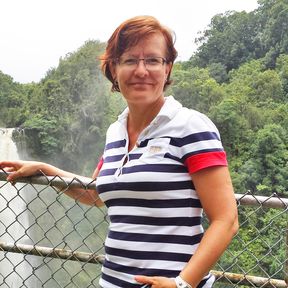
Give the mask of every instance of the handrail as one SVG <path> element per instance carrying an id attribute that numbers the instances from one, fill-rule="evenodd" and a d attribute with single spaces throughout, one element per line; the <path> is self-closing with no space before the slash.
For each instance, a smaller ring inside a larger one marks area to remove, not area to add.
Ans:
<path id="1" fill-rule="evenodd" d="M 83 252 L 78 251 L 66 250 L 66 249 L 46 247 L 35 245 L 20 244 L 4 242 L 0 241 L 0 250 L 14 253 L 18 253 L 28 255 L 55 258 L 60 259 L 64 259 L 74 261 L 94 263 L 99 264 L 103 264 L 105 256 L 100 254 Z"/>
<path id="2" fill-rule="evenodd" d="M 254 206 L 261 205 L 262 207 L 278 209 L 287 209 L 288 207 L 288 198 L 281 198 L 277 196 L 272 196 L 269 197 L 257 195 L 256 195 L 236 194 L 235 195 L 236 200 L 237 198 L 238 203 L 244 206 Z M 276 193 L 272 194 L 276 195 Z"/>
<path id="3" fill-rule="evenodd" d="M 59 259 L 63 259 L 88 263 L 103 264 L 105 256 L 100 254 L 75 251 L 57 248 L 44 247 L 24 244 L 19 244 L 3 242 L 0 242 L 0 250 L 15 253 L 19 253 L 27 255 L 56 258 Z M 211 272 L 219 282 L 223 278 L 229 281 L 238 285 L 252 284 L 257 287 L 263 287 L 264 284 L 266 288 L 270 288 L 274 287 L 281 288 L 287 288 L 287 285 L 284 280 L 280 280 L 276 279 L 260 277 L 256 276 L 224 272 L 212 270 Z"/>
<path id="4" fill-rule="evenodd" d="M 41 175 L 40 175 L 25 177 L 18 178 L 15 182 L 16 183 L 23 183 L 43 185 L 56 187 L 60 189 L 65 189 L 69 187 L 73 188 L 96 189 L 95 184 L 95 180 L 91 178 L 85 177 L 78 178 L 76 177 L 72 178 L 57 176 L 47 176 L 43 174 Z M 2 169 L 0 169 L 0 181 L 7 181 L 6 179 L 9 174 L 10 173 L 6 172 Z"/>
<path id="5" fill-rule="evenodd" d="M 221 279 L 222 278 L 229 280 L 232 283 L 239 285 L 247 285 L 251 286 L 252 283 L 254 288 L 255 287 L 259 287 L 272 288 L 278 287 L 276 288 L 287 288 L 287 285 L 285 281 L 276 279 L 270 278 L 261 277 L 244 274 L 240 274 L 225 272 L 221 272 L 213 270 L 211 272 L 216 278 L 220 282 L 222 282 Z"/>
<path id="6" fill-rule="evenodd" d="M 19 183 L 24 183 L 44 185 L 56 187 L 61 190 L 67 189 L 68 187 L 75 188 L 91 189 L 94 190 L 96 189 L 95 180 L 91 178 L 85 177 L 78 178 L 76 177 L 72 178 L 56 176 L 36 175 L 38 176 L 34 176 L 18 178 L 16 182 Z M 246 206 L 253 206 L 260 205 L 263 207 L 279 209 L 287 209 L 288 205 L 288 198 L 283 198 L 270 196 L 270 197 L 255 195 L 237 194 L 236 192 L 235 197 L 239 204 Z M 9 173 L 5 172 L 4 170 L 0 169 L 0 181 L 6 181 L 6 178 Z"/>

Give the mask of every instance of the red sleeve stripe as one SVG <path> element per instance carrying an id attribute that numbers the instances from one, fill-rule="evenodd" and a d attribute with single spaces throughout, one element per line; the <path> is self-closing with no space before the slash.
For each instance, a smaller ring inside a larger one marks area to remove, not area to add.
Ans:
<path id="1" fill-rule="evenodd" d="M 228 166 L 227 160 L 226 157 L 226 153 L 223 151 L 220 151 L 216 152 L 210 152 L 202 154 L 193 155 L 186 159 L 184 164 L 187 166 L 189 173 L 194 173 L 202 169 L 214 166 Z"/>
<path id="2" fill-rule="evenodd" d="M 100 171 L 102 167 L 104 161 L 102 156 L 100 160 L 98 163 L 97 167 L 98 171 Z"/>

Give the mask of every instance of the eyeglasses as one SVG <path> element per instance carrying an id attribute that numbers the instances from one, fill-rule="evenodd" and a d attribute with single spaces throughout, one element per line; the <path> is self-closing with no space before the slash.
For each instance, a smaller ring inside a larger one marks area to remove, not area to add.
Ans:
<path id="1" fill-rule="evenodd" d="M 139 64 L 140 61 L 143 61 L 144 64 L 146 69 L 150 71 L 156 71 L 160 70 L 164 63 L 167 63 L 167 60 L 165 58 L 161 57 L 154 57 L 138 58 L 126 57 L 122 57 L 118 59 L 118 62 L 120 66 L 126 69 L 132 70 L 136 69 Z"/>

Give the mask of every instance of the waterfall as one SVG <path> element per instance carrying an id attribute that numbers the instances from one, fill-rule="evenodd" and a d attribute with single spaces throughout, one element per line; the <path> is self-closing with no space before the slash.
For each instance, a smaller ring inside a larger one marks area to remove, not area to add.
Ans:
<path id="1" fill-rule="evenodd" d="M 19 158 L 16 146 L 12 139 L 12 135 L 14 130 L 13 128 L 0 128 L 0 160 L 19 160 Z"/>
<path id="2" fill-rule="evenodd" d="M 50 186 L 42 185 L 17 183 L 13 186 L 5 181 L 0 181 L 0 241 L 9 243 L 35 245 L 42 247 L 64 248 L 70 250 L 84 249 L 90 251 L 99 251 L 99 247 L 102 247 L 104 236 L 90 237 L 93 229 L 90 223 L 99 223 L 95 226 L 104 228 L 99 235 L 106 235 L 107 223 L 103 217 L 103 211 L 97 209 L 89 213 L 90 207 L 75 205 L 75 201 L 62 193 L 58 193 Z M 64 287 L 92 287 L 91 283 L 96 281 L 92 275 L 100 275 L 101 265 L 86 265 L 72 261 L 65 261 L 58 259 L 0 251 L 0 288 L 34 288 L 43 287 L 47 288 Z M 0 128 L 0 160 L 18 160 L 27 157 L 24 144 L 20 142 L 20 156 L 11 134 L 20 133 L 16 139 L 23 137 L 23 131 L 15 129 Z"/>
<path id="3" fill-rule="evenodd" d="M 23 184 L 17 184 L 13 187 L 10 183 L 0 182 L 0 241 L 26 244 L 31 244 L 27 235 L 27 230 L 29 226 L 25 195 L 25 189 L 23 189 Z M 0 286 L 12 288 L 30 287 L 27 280 L 33 271 L 31 266 L 24 255 L 20 254 L 5 252 L 0 251 Z M 0 160 L 19 160 L 16 144 L 12 141 L 13 128 L 0 128 Z"/>

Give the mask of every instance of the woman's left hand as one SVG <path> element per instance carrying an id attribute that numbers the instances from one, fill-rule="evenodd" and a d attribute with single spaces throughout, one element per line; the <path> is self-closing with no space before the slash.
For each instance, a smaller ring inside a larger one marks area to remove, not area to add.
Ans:
<path id="1" fill-rule="evenodd" d="M 154 276 L 152 277 L 139 275 L 134 277 L 137 282 L 144 284 L 142 285 L 149 284 L 151 288 L 176 288 L 176 284 L 174 279 L 171 278 Z"/>

